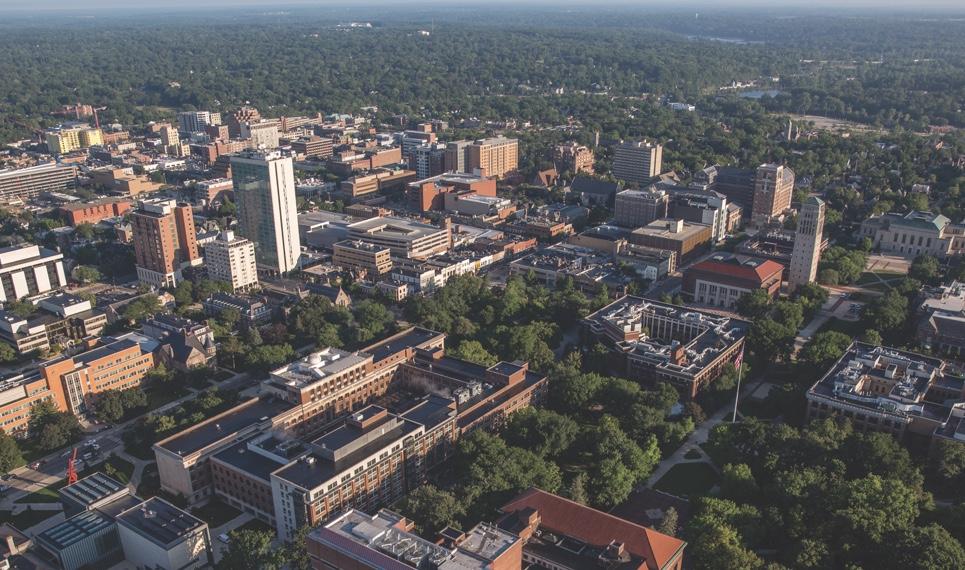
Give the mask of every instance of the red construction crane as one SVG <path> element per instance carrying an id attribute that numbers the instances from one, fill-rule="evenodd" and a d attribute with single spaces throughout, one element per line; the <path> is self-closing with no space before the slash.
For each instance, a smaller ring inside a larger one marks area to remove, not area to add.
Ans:
<path id="1" fill-rule="evenodd" d="M 93 113 L 95 120 L 95 127 L 99 129 L 100 127 L 99 122 L 98 111 L 105 110 L 107 109 L 106 105 L 105 107 L 94 107 L 93 109 Z"/>
<path id="2" fill-rule="evenodd" d="M 71 484 L 76 483 L 78 479 L 78 475 L 76 469 L 75 464 L 77 456 L 77 448 L 75 447 L 69 460 L 67 464 L 67 485 Z"/>

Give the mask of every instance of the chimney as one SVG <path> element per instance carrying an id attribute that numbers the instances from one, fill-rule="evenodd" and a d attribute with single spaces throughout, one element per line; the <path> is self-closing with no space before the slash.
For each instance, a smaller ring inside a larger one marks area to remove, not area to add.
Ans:
<path id="1" fill-rule="evenodd" d="M 684 346 L 678 341 L 673 341 L 671 348 L 671 359 L 675 365 L 681 365 L 685 363 L 686 359 Z"/>

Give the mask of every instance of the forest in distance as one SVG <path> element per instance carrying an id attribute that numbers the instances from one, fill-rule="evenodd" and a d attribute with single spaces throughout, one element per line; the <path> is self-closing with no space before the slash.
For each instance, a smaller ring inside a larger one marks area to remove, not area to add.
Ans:
<path id="1" fill-rule="evenodd" d="M 494 120 L 513 119 L 546 125 L 623 97 L 622 107 L 632 108 L 635 98 L 654 97 L 697 104 L 736 93 L 718 89 L 737 81 L 764 81 L 778 93 L 756 102 L 768 111 L 824 115 L 880 127 L 924 131 L 932 125 L 961 127 L 965 84 L 965 54 L 961 48 L 962 20 L 897 17 L 786 16 L 772 12 L 653 13 L 628 7 L 534 12 L 535 8 L 497 10 L 481 14 L 475 7 L 425 9 L 303 9 L 266 13 L 241 8 L 187 15 L 27 18 L 7 18 L 0 25 L 0 77 L 0 140 L 26 138 L 33 129 L 57 124 L 50 111 L 78 100 L 105 107 L 104 121 L 128 124 L 160 119 L 186 108 L 229 110 L 249 102 L 273 115 L 355 111 L 375 104 L 384 113 L 457 120 L 471 117 Z M 338 27 L 352 21 L 372 23 L 371 29 Z"/>

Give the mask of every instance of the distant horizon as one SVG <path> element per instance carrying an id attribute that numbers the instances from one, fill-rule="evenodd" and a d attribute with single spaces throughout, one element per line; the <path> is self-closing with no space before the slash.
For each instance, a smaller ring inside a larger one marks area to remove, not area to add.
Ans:
<path id="1" fill-rule="evenodd" d="M 449 9 L 477 6 L 518 8 L 563 7 L 579 8 L 586 5 L 575 0 L 469 0 L 465 1 L 425 0 L 406 1 L 400 0 L 365 0 L 348 5 L 341 1 L 331 0 L 283 0 L 275 2 L 268 0 L 169 0 L 158 4 L 146 3 L 134 4 L 124 0 L 89 0 L 81 6 L 71 0 L 34 0 L 28 4 L 5 5 L 0 0 L 0 12 L 14 12 L 22 14 L 60 12 L 67 14 L 79 14 L 109 10 L 118 14 L 157 11 L 191 12 L 228 8 L 261 8 L 271 10 L 318 8 L 357 11 L 366 7 L 401 7 L 436 6 L 442 4 Z M 789 0 L 777 4 L 767 0 L 684 0 L 669 7 L 665 2 L 654 0 L 604 0 L 593 7 L 655 9 L 660 12 L 678 12 L 688 10 L 706 10 L 714 12 L 749 9 L 765 9 L 770 12 L 814 12 L 866 10 L 880 10 L 886 13 L 919 12 L 923 10 L 965 13 L 965 3 L 960 0 L 919 0 L 914 3 L 895 0 Z"/>

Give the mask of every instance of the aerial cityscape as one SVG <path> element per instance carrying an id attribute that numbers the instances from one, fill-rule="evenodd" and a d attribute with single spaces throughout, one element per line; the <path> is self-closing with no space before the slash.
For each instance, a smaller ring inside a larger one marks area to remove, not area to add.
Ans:
<path id="1" fill-rule="evenodd" d="M 755 0 L 602 3 L 362 2 L 223 0 L 161 3 L 39 1 L 0 10 L 0 570 L 595 570 L 962 570 L 965 556 L 965 6 L 939 0 L 918 6 L 879 1 L 763 3 Z"/>

